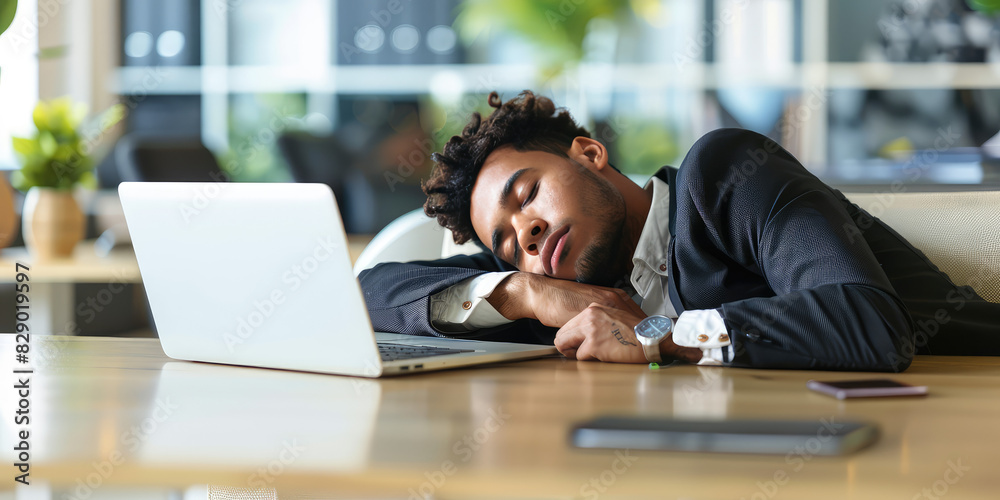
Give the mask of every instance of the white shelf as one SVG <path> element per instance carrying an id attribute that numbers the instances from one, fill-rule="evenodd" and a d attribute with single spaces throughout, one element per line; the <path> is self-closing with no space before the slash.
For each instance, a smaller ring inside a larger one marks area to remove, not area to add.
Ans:
<path id="1" fill-rule="evenodd" d="M 1000 63 L 828 63 L 829 73 L 827 80 L 829 86 L 836 88 L 887 89 L 950 88 L 970 88 L 977 89 L 1000 88 Z"/>
<path id="2" fill-rule="evenodd" d="M 672 64 L 583 65 L 554 83 L 540 81 L 536 67 L 529 65 L 498 65 L 476 64 L 446 65 L 368 65 L 309 68 L 294 66 L 230 66 L 126 67 L 118 68 L 113 91 L 126 95 L 282 92 L 365 94 L 429 94 L 438 78 L 446 74 L 449 82 L 460 82 L 464 92 L 484 93 L 493 90 L 512 92 L 542 86 L 578 87 L 584 91 L 687 89 L 705 89 L 756 86 L 797 89 L 810 87 L 870 89 L 969 88 L 1000 88 L 1000 63 L 821 63 L 792 65 L 778 68 L 758 69 L 691 63 L 682 67 Z M 611 72 L 614 77 L 595 79 L 575 76 Z"/>
<path id="3" fill-rule="evenodd" d="M 522 90 L 536 83 L 535 68 L 530 66 L 488 65 L 471 65 L 407 65 L 331 66 L 316 68 L 306 68 L 289 66 L 169 67 L 122 67 L 117 70 L 115 91 L 125 95 L 137 93 L 156 94 L 196 94 L 216 92 L 236 93 L 277 92 L 340 93 L 349 94 L 430 94 L 434 80 L 444 74 L 452 74 L 466 92 L 487 92 L 491 90 Z"/>

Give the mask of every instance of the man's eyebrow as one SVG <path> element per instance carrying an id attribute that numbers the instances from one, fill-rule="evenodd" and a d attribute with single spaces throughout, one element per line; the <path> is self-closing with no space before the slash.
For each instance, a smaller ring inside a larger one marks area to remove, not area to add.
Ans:
<path id="1" fill-rule="evenodd" d="M 510 176 L 502 189 L 499 202 L 502 208 L 506 208 L 506 204 L 514 185 L 518 178 L 528 170 L 528 168 L 523 168 L 513 173 L 511 176 Z"/>

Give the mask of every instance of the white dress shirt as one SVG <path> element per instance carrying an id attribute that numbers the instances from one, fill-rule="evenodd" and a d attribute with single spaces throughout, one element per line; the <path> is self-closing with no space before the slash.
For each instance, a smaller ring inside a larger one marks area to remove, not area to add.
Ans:
<path id="1" fill-rule="evenodd" d="M 733 358 L 732 347 L 723 318 L 715 309 L 687 310 L 678 316 L 669 298 L 667 291 L 670 266 L 667 257 L 670 235 L 668 230 L 669 212 L 669 186 L 657 177 L 652 177 L 645 187 L 645 191 L 652 191 L 652 203 L 635 251 L 632 258 L 633 268 L 630 279 L 634 291 L 632 297 L 647 315 L 659 314 L 676 319 L 672 339 L 678 346 L 702 348 L 703 356 L 698 365 L 722 365 Z M 455 335 L 511 322 L 496 311 L 486 299 L 500 282 L 512 272 L 485 273 L 458 283 L 430 297 L 430 319 L 433 327 L 444 333 Z"/>

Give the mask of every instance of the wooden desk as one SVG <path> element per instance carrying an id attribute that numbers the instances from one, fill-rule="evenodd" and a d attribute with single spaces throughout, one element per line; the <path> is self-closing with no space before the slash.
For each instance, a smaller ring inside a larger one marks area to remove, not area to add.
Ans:
<path id="1" fill-rule="evenodd" d="M 641 365 L 620 365 L 547 359 L 381 380 L 172 361 L 164 357 L 157 340 L 53 337 L 32 337 L 32 352 L 37 368 L 31 382 L 32 479 L 47 479 L 54 499 L 90 478 L 109 493 L 117 488 L 161 493 L 195 484 L 276 487 L 281 498 L 410 497 L 411 493 L 432 493 L 434 498 L 587 498 L 910 499 L 947 490 L 948 498 L 996 498 L 1000 484 L 995 471 L 1000 455 L 1000 358 L 920 357 L 907 372 L 892 378 L 931 387 L 928 398 L 840 401 L 805 390 L 806 380 L 866 378 L 872 374 L 753 370 L 684 366 L 652 371 Z M 604 413 L 616 413 L 713 419 L 778 417 L 839 422 L 853 418 L 880 423 L 883 435 L 873 447 L 845 457 L 717 455 L 688 453 L 618 452 L 629 458 L 626 465 L 615 451 L 576 450 L 567 445 L 567 431 L 573 422 Z M 13 460 L 10 418 L 17 404 L 12 384 L 13 337 L 3 336 L 0 402 L 5 418 L 0 456 L 9 465 Z M 8 466 L 4 486 L 10 485 L 13 471 Z M 951 465 L 964 468 L 958 477 Z"/>
<path id="2" fill-rule="evenodd" d="M 105 256 L 98 256 L 94 249 L 94 240 L 86 240 L 77 244 L 73 257 L 37 262 L 24 247 L 13 247 L 0 250 L 0 284 L 14 283 L 16 273 L 15 268 L 17 262 L 28 265 L 31 287 L 34 331 L 49 334 L 73 334 L 74 312 L 84 299 L 74 298 L 73 285 L 77 283 L 106 283 L 113 286 L 142 283 L 139 267 L 132 246 L 115 248 Z M 353 264 L 374 236 L 370 235 L 348 235 L 348 250 Z"/>

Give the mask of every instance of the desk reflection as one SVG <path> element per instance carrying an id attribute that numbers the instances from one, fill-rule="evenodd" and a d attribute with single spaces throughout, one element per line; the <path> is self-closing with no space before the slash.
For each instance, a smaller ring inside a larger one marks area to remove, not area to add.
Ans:
<path id="1" fill-rule="evenodd" d="M 675 378 L 673 395 L 674 401 L 674 417 L 681 419 L 707 419 L 722 420 L 727 417 L 733 394 L 733 379 L 726 374 L 724 368 L 716 367 L 705 367 L 697 366 L 698 376 L 680 376 Z"/>
<path id="2" fill-rule="evenodd" d="M 168 362 L 162 367 L 154 398 L 144 418 L 130 429 L 141 442 L 136 452 L 140 462 L 151 465 L 203 464 L 207 466 L 226 464 L 251 468 L 264 479 L 266 474 L 276 474 L 293 463 L 297 470 L 355 471 L 368 465 L 370 448 L 381 397 L 381 386 L 379 381 L 307 373 L 183 362 Z M 247 480 L 253 487 L 256 478 L 252 476 Z"/>

